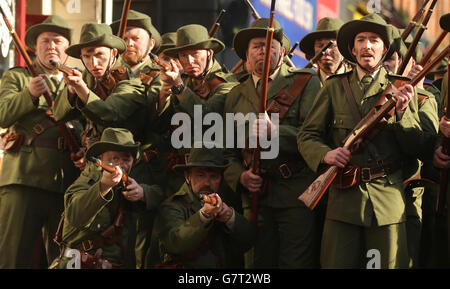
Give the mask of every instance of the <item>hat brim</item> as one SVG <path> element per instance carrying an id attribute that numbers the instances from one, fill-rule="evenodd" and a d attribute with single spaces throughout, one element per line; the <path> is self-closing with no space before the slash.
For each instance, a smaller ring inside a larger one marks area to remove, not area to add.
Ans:
<path id="1" fill-rule="evenodd" d="M 62 35 L 67 39 L 68 39 L 70 44 L 72 41 L 72 29 L 60 26 L 53 24 L 41 23 L 43 24 L 38 24 L 31 27 L 26 31 L 25 38 L 25 45 L 34 50 L 36 45 L 36 40 L 38 36 L 42 33 L 47 32 L 54 32 Z"/>
<path id="2" fill-rule="evenodd" d="M 307 59 L 309 60 L 314 57 L 315 53 L 314 47 L 315 41 L 315 40 L 325 38 L 332 38 L 336 39 L 338 34 L 337 30 L 322 30 L 324 31 L 320 31 L 312 32 L 303 37 L 299 45 L 300 50 L 304 52 L 306 56 Z"/>
<path id="3" fill-rule="evenodd" d="M 225 46 L 221 41 L 214 38 L 212 38 L 207 40 L 196 43 L 191 44 L 182 46 L 177 46 L 173 48 L 166 49 L 164 50 L 164 54 L 170 57 L 174 58 L 178 58 L 178 52 L 183 50 L 194 49 L 212 49 L 216 55 L 221 52 L 225 49 Z"/>
<path id="4" fill-rule="evenodd" d="M 440 19 L 440 25 L 443 30 L 450 32 L 450 13 L 443 15 Z"/>
<path id="5" fill-rule="evenodd" d="M 141 28 L 147 31 L 155 41 L 155 45 L 153 49 L 153 51 L 157 51 L 159 50 L 162 43 L 162 39 L 160 34 L 149 22 L 151 21 L 140 19 L 128 19 L 127 23 L 127 27 L 136 27 Z M 116 21 L 112 23 L 111 22 L 110 26 L 114 34 L 117 34 L 120 25 L 120 21 Z M 144 20 L 145 24 L 142 23 Z"/>
<path id="6" fill-rule="evenodd" d="M 233 47 L 236 53 L 241 59 L 246 60 L 246 53 L 250 40 L 254 38 L 261 37 L 266 37 L 267 32 L 267 28 L 246 28 L 239 31 L 235 36 L 233 40 Z M 273 38 L 280 42 L 280 44 L 284 44 L 283 43 L 284 36 L 283 31 L 281 28 L 274 31 Z"/>
<path id="7" fill-rule="evenodd" d="M 356 58 L 354 56 L 351 51 L 354 45 L 354 39 L 356 35 L 362 32 L 371 32 L 379 34 L 386 46 L 387 51 L 388 50 L 391 42 L 391 31 L 389 26 L 384 25 L 375 23 L 370 21 L 360 20 L 354 20 L 344 24 L 340 29 L 338 33 L 337 40 L 338 49 L 345 59 L 350 60 L 348 61 L 356 62 Z"/>
<path id="8" fill-rule="evenodd" d="M 140 143 L 138 142 L 132 145 L 120 145 L 116 143 L 106 142 L 99 141 L 99 142 L 94 143 L 86 152 L 86 157 L 88 158 L 92 156 L 96 157 L 101 154 L 107 151 L 123 151 L 132 153 L 135 159 L 137 158 Z"/>
<path id="9" fill-rule="evenodd" d="M 119 55 L 126 51 L 126 45 L 124 41 L 120 38 L 114 35 L 109 35 L 105 34 L 101 36 L 96 38 L 95 38 L 88 42 L 72 45 L 65 50 L 66 54 L 72 57 L 80 59 L 81 57 L 81 49 L 83 48 L 95 46 L 105 46 L 118 49 Z"/>
<path id="10" fill-rule="evenodd" d="M 182 164 L 178 164 L 174 166 L 173 167 L 174 171 L 180 173 L 190 168 L 197 167 L 216 168 L 222 169 L 226 169 L 230 164 L 228 160 L 225 160 L 225 162 L 223 165 L 219 165 L 215 164 L 202 162 L 196 163 L 190 163 L 186 165 Z"/>

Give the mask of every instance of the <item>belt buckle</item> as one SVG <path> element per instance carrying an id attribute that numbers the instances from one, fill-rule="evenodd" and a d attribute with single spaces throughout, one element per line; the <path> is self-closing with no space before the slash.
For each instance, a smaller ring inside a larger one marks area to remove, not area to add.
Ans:
<path id="1" fill-rule="evenodd" d="M 292 172 L 289 167 L 286 163 L 283 164 L 278 167 L 280 168 L 278 168 L 281 175 L 284 179 L 287 179 L 291 177 L 292 176 Z"/>
<path id="2" fill-rule="evenodd" d="M 57 140 L 57 144 L 58 150 L 62 150 L 61 151 L 65 150 L 65 142 L 63 137 L 58 137 Z"/>
<path id="3" fill-rule="evenodd" d="M 40 135 L 45 129 L 44 128 L 41 124 L 36 124 L 33 128 L 32 130 L 36 135 Z"/>
<path id="4" fill-rule="evenodd" d="M 93 249 L 94 247 L 93 241 L 91 240 L 85 240 L 87 241 L 83 241 L 81 244 L 82 245 L 82 249 L 86 252 L 87 252 Z M 86 242 L 90 245 L 86 248 Z"/>
<path id="5" fill-rule="evenodd" d="M 370 168 L 361 168 L 361 180 L 364 182 L 370 182 L 371 178 Z"/>

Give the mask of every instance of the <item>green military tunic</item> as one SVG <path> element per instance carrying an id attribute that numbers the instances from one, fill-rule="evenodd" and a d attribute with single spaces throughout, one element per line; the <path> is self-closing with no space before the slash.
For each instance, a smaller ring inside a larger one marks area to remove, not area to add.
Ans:
<path id="1" fill-rule="evenodd" d="M 384 177 L 377 178 L 367 182 L 361 181 L 356 185 L 348 189 L 340 190 L 333 186 L 329 190 L 326 220 L 322 245 L 322 266 L 329 267 L 352 267 L 356 264 L 351 257 L 353 251 L 349 252 L 339 246 L 348 241 L 343 233 L 339 239 L 334 239 L 340 231 L 349 233 L 348 238 L 352 238 L 348 225 L 375 229 L 368 231 L 374 233 L 373 239 L 382 252 L 381 259 L 381 267 L 405 267 L 408 263 L 408 255 L 406 245 L 406 233 L 402 223 L 406 220 L 402 169 L 398 169 Z M 325 167 L 322 163 L 324 155 L 329 151 L 343 145 L 343 141 L 356 124 L 346 99 L 340 76 L 336 76 L 329 79 L 317 96 L 310 113 L 306 119 L 298 136 L 298 145 L 301 153 L 310 167 L 315 171 L 319 171 Z M 389 119 L 386 125 L 371 141 L 377 150 L 380 161 L 389 162 L 400 162 L 405 158 L 417 157 L 422 135 L 418 113 L 417 95 L 415 96 L 399 121 L 395 115 Z M 390 81 L 394 81 L 397 77 L 388 75 L 382 67 L 364 95 L 358 81 L 357 70 L 343 75 L 348 75 L 351 89 L 359 110 L 362 116 L 366 115 L 378 100 L 381 93 Z M 368 149 L 364 149 L 353 155 L 348 165 L 360 167 L 373 167 L 376 163 L 370 155 Z M 347 253 L 349 258 L 343 258 Z M 388 240 L 386 233 L 390 236 Z"/>
<path id="2" fill-rule="evenodd" d="M 233 230 L 229 228 L 223 223 L 217 222 L 213 220 L 207 223 L 203 223 L 200 218 L 200 209 L 202 205 L 198 198 L 194 194 L 187 184 L 184 184 L 177 193 L 174 194 L 161 205 L 158 221 L 155 226 L 158 233 L 159 245 L 161 256 L 170 255 L 174 263 L 180 263 L 183 267 L 191 269 L 214 269 L 223 267 L 226 263 L 225 244 L 229 243 L 236 249 L 244 252 L 251 247 L 251 243 L 253 231 L 250 223 L 241 215 L 235 211 L 235 217 Z"/>
<path id="3" fill-rule="evenodd" d="M 278 127 L 279 154 L 275 159 L 267 160 L 261 159 L 261 169 L 267 170 L 270 176 L 270 185 L 269 194 L 265 197 L 260 198 L 258 237 L 255 249 L 255 267 L 273 268 L 279 266 L 283 268 L 296 268 L 313 267 L 317 265 L 316 252 L 314 245 L 314 213 L 310 212 L 296 197 L 314 180 L 314 174 L 309 168 L 299 153 L 296 144 L 296 136 L 312 105 L 315 96 L 320 88 L 320 80 L 314 70 L 289 68 L 286 64 L 282 64 L 277 77 L 270 82 L 267 97 L 267 108 L 271 104 L 276 94 L 283 89 L 288 89 L 296 77 L 302 74 L 313 74 L 303 90 L 290 107 L 286 115 Z M 225 104 L 224 113 L 241 113 L 245 115 L 249 113 L 257 113 L 259 102 L 259 94 L 256 89 L 251 75 L 247 80 L 232 89 L 228 95 Z M 240 176 L 247 169 L 243 164 L 248 155 L 246 151 L 238 148 L 227 148 L 226 155 L 231 164 L 224 172 L 225 179 L 233 190 L 241 194 L 244 210 L 247 217 L 250 211 L 250 203 L 249 194 L 239 182 Z M 245 127 L 246 138 L 248 138 L 249 126 L 249 121 L 245 120 Z M 240 129 L 234 123 L 234 132 Z M 290 176 L 287 170 L 282 169 L 289 166 Z M 279 247 L 275 243 L 280 239 Z M 280 255 L 275 255 L 278 249 Z"/>
<path id="4" fill-rule="evenodd" d="M 57 247 L 52 241 L 57 225 L 57 220 L 63 209 L 63 202 L 62 197 L 65 190 L 79 174 L 79 170 L 75 167 L 70 159 L 70 152 L 62 147 L 58 148 L 58 143 L 64 144 L 60 130 L 56 125 L 51 126 L 39 133 L 39 126 L 47 119 L 46 112 L 49 108 L 44 98 L 40 97 L 38 103 L 33 103 L 28 87 L 32 77 L 25 68 L 16 67 L 4 72 L 0 89 L 0 126 L 21 134 L 25 136 L 25 140 L 17 152 L 4 152 L 2 171 L 0 175 L 0 228 L 0 264 L 0 268 L 27 268 L 31 263 L 31 257 L 34 244 L 44 225 L 45 231 L 43 236 L 47 250 L 47 257 L 49 261 L 58 255 Z M 64 88 L 64 83 L 57 81 L 53 82 L 45 76 L 48 85 L 57 102 L 62 97 L 61 92 Z M 45 73 L 38 64 L 34 63 L 37 72 L 41 74 Z"/>

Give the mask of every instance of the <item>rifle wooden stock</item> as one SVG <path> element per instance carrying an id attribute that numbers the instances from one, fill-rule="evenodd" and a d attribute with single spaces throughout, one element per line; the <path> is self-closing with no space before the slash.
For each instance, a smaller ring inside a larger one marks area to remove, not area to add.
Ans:
<path id="1" fill-rule="evenodd" d="M 411 21 L 407 26 L 401 35 L 401 39 L 404 41 L 405 41 L 411 32 L 414 27 L 417 26 L 422 17 L 425 12 L 425 8 L 428 3 L 431 0 L 425 0 L 422 6 L 416 14 Z"/>
<path id="2" fill-rule="evenodd" d="M 161 59 L 156 55 L 152 53 L 149 53 L 150 57 L 154 62 L 167 71 L 172 70 L 172 65 L 169 63 Z"/>
<path id="3" fill-rule="evenodd" d="M 388 99 L 380 108 L 374 107 L 361 120 L 350 133 L 346 138 L 343 147 L 352 152 L 354 151 L 354 146 L 372 132 L 372 131 L 383 118 L 390 118 L 395 107 L 396 101 L 395 97 L 393 95 L 397 88 L 408 83 L 414 86 L 426 75 L 430 72 L 432 68 L 440 62 L 446 55 L 450 49 L 448 45 L 447 48 L 437 57 L 423 68 L 424 69 L 411 80 L 407 81 L 402 79 L 396 81 L 392 84 L 390 83 L 383 92 L 380 99 Z M 337 174 L 337 166 L 330 166 L 297 198 L 300 200 L 311 210 L 313 210 L 329 186 L 333 181 Z"/>
<path id="4" fill-rule="evenodd" d="M 124 39 L 127 25 L 128 16 L 131 5 L 131 0 L 124 0 L 119 27 L 117 34 L 117 36 L 123 39 Z"/>
<path id="5" fill-rule="evenodd" d="M 440 180 L 440 188 L 438 196 L 436 209 L 438 214 L 443 214 L 445 208 L 447 191 L 448 189 L 448 169 L 441 169 Z M 443 137 L 442 148 L 443 153 L 450 155 L 450 138 Z M 446 105 L 446 112 L 445 117 L 447 120 L 450 119 L 450 92 L 447 88 Z M 447 69 L 447 87 L 450 88 L 450 73 Z M 450 69 L 450 61 L 448 64 L 448 69 Z M 449 58 L 450 56 L 450 49 L 449 51 Z"/>
<path id="6" fill-rule="evenodd" d="M 443 31 L 433 45 L 428 51 L 426 55 L 424 56 L 419 65 L 423 66 L 422 67 L 426 65 L 436 50 L 445 38 L 448 32 L 447 31 Z"/>
<path id="7" fill-rule="evenodd" d="M 90 159 L 88 160 L 94 163 L 97 167 L 100 167 L 106 171 L 110 173 L 114 173 L 115 172 L 115 168 L 111 165 L 103 162 L 99 159 L 91 156 L 91 157 L 87 158 Z M 122 186 L 125 188 L 129 180 L 127 174 L 124 172 L 122 172 L 122 178 L 121 176 Z"/>
<path id="8" fill-rule="evenodd" d="M 222 9 L 208 33 L 210 38 L 214 37 L 220 27 L 220 21 L 222 20 L 223 16 L 226 11 L 225 9 Z"/>
<path id="9" fill-rule="evenodd" d="M 397 72 L 395 72 L 399 75 L 403 75 L 410 59 L 415 52 L 415 50 L 426 28 L 433 11 L 435 4 L 436 6 L 437 0 L 433 0 L 428 10 L 426 15 L 423 20 L 412 42 L 408 48 L 407 52 Z"/>
<path id="10" fill-rule="evenodd" d="M 39 75 L 21 41 L 8 19 L 0 5 L 0 12 L 2 13 L 4 21 L 9 30 L 15 44 L 20 54 L 24 59 L 27 68 L 32 77 L 37 77 Z M 59 128 L 64 139 L 71 153 L 72 153 L 71 158 L 72 160 L 76 160 L 80 159 L 83 155 L 77 142 L 71 132 L 67 126 L 64 122 L 58 121 L 56 123 Z M 54 101 L 49 90 L 46 90 L 43 95 L 50 109 L 53 108 Z"/>
<path id="11" fill-rule="evenodd" d="M 230 70 L 230 73 L 234 73 L 238 72 L 242 67 L 243 69 L 243 64 L 244 64 L 242 59 L 240 60 L 239 60 L 237 64 Z"/>
<path id="12" fill-rule="evenodd" d="M 312 58 L 304 68 L 312 68 L 316 61 L 317 61 L 322 57 L 325 52 L 330 46 L 334 44 L 334 42 L 335 41 L 331 40 Z"/>
<path id="13" fill-rule="evenodd" d="M 254 7 L 249 0 L 244 0 L 244 1 L 251 11 L 252 15 L 255 21 L 256 20 L 258 19 L 261 18 L 260 16 Z"/>

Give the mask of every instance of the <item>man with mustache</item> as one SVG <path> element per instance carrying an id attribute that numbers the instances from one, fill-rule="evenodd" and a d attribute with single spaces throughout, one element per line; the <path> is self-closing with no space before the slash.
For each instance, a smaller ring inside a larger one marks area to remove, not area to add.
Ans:
<path id="1" fill-rule="evenodd" d="M 315 239 L 315 214 L 297 200 L 298 195 L 314 178 L 314 174 L 306 165 L 295 144 L 298 130 L 305 119 L 320 88 L 320 79 L 313 70 L 291 68 L 282 61 L 286 52 L 283 46 L 284 32 L 276 20 L 271 53 L 267 101 L 267 112 L 271 118 L 273 113 L 279 113 L 279 125 L 267 118 L 259 119 L 253 123 L 245 122 L 245 131 L 249 133 L 249 126 L 253 134 L 272 138 L 279 142 L 279 153 L 275 159 L 261 159 L 261 169 L 264 175 L 257 175 L 252 172 L 252 149 L 228 148 L 226 156 L 231 164 L 225 171 L 225 178 L 231 188 L 241 196 L 245 216 L 250 219 L 251 211 L 251 200 L 255 194 L 260 194 L 259 209 L 256 213 L 258 217 L 256 242 L 253 252 L 246 255 L 246 268 L 313 268 L 318 266 L 318 252 Z M 253 22 L 250 27 L 239 31 L 233 41 L 233 46 L 238 56 L 252 67 L 251 73 L 246 80 L 231 90 L 226 99 L 224 113 L 258 113 L 264 65 L 265 42 L 269 18 L 261 18 Z M 267 190 L 263 192 L 263 182 L 268 182 Z M 235 132 L 242 129 L 235 124 Z M 246 139 L 250 136 L 246 134 Z"/>
<path id="2" fill-rule="evenodd" d="M 369 14 L 360 19 L 348 22 L 340 28 L 337 39 L 338 47 L 342 55 L 349 61 L 356 63 L 354 71 L 329 78 L 317 96 L 310 113 L 306 119 L 298 135 L 298 148 L 308 164 L 315 171 L 321 171 L 328 166 L 334 165 L 341 169 L 329 189 L 326 219 L 324 226 L 321 248 L 321 267 L 326 268 L 365 268 L 377 263 L 374 267 L 389 268 L 407 268 L 409 261 L 405 220 L 406 222 L 402 160 L 408 158 L 417 158 L 418 150 L 417 144 L 422 133 L 416 109 L 410 109 L 417 106 L 417 98 L 414 88 L 408 84 L 402 85 L 394 94 L 396 101 L 393 116 L 387 119 L 370 139 L 358 147 L 346 148 L 342 147 L 344 139 L 361 119 L 375 106 L 388 83 L 397 80 L 398 76 L 388 75 L 382 64 L 392 42 L 392 29 L 378 14 Z"/>
<path id="3" fill-rule="evenodd" d="M 217 148 L 205 148 L 209 144 L 205 143 L 201 148 L 192 148 L 186 164 L 175 165 L 174 169 L 178 172 L 184 173 L 185 182 L 179 190 L 165 201 L 161 205 L 156 225 L 158 236 L 161 260 L 159 266 L 166 267 L 194 269 L 209 269 L 226 268 L 229 257 L 226 253 L 226 245 L 231 246 L 242 253 L 250 248 L 253 232 L 251 224 L 241 215 L 222 200 L 220 186 L 223 176 L 224 169 L 228 166 L 228 162 L 224 159 L 221 149 Z M 217 202 L 213 204 L 201 200 L 202 195 L 213 199 Z"/>
<path id="4" fill-rule="evenodd" d="M 1 147 L 4 152 L 0 182 L 0 268 L 31 268 L 33 251 L 38 237 L 42 235 L 46 251 L 46 257 L 49 262 L 57 256 L 59 250 L 52 240 L 57 228 L 57 221 L 63 209 L 63 193 L 79 174 L 79 170 L 75 167 L 70 158 L 70 152 L 65 145 L 61 132 L 51 116 L 52 109 L 48 105 L 43 95 L 48 89 L 57 103 L 65 87 L 62 76 L 50 63 L 51 60 L 65 63 L 69 56 L 64 52 L 72 40 L 72 30 L 63 18 L 53 15 L 45 19 L 43 23 L 37 24 L 28 29 L 25 36 L 25 44 L 36 51 L 36 59 L 32 63 L 39 75 L 33 78 L 27 69 L 22 67 L 11 68 L 3 74 L 0 90 L 0 126 L 8 129 L 9 133 L 16 135 L 15 144 L 9 148 Z"/>
<path id="5" fill-rule="evenodd" d="M 329 47 L 319 59 L 316 63 L 318 67 L 318 72 L 321 80 L 322 86 L 327 78 L 335 74 L 343 73 L 351 69 L 345 61 L 343 57 L 338 50 L 336 40 L 339 29 L 344 23 L 340 19 L 336 18 L 324 17 L 317 24 L 316 31 L 310 33 L 304 36 L 300 43 L 299 47 L 305 54 L 308 60 L 312 59 L 315 55 L 321 51 L 324 46 L 328 44 L 331 39 L 335 43 Z"/>
<path id="6" fill-rule="evenodd" d="M 136 180 L 128 176 L 125 183 L 122 177 L 129 174 L 137 156 L 139 144 L 135 142 L 130 131 L 122 128 L 106 128 L 103 132 L 100 140 L 89 147 L 86 153 L 87 158 L 94 157 L 114 169 L 114 173 L 99 169 L 93 162 L 89 162 L 79 178 L 68 188 L 65 194 L 65 215 L 56 238 L 60 245 L 60 255 L 53 262 L 49 268 L 70 269 L 70 260 L 75 257 L 71 252 L 78 250 L 81 256 L 81 269 L 100 269 L 123 268 L 125 264 L 127 240 L 130 227 L 134 224 L 125 221 L 130 211 L 130 207 L 134 204 L 145 202 L 144 188 L 138 184 Z"/>

